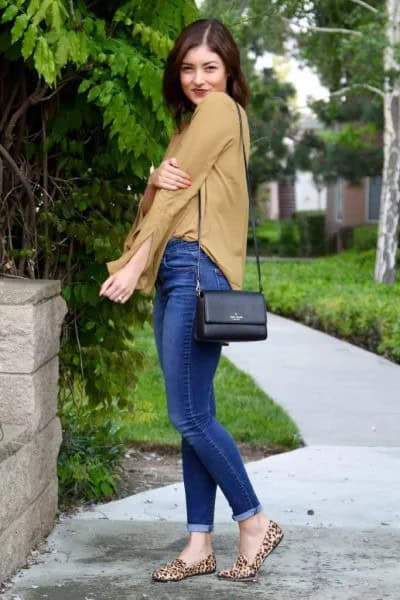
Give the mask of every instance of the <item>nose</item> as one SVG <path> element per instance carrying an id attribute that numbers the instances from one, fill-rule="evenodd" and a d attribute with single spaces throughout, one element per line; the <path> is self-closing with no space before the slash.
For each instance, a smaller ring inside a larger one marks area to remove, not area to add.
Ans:
<path id="1" fill-rule="evenodd" d="M 204 80 L 203 73 L 201 69 L 196 69 L 194 72 L 193 82 L 195 85 L 200 87 L 204 82 Z"/>

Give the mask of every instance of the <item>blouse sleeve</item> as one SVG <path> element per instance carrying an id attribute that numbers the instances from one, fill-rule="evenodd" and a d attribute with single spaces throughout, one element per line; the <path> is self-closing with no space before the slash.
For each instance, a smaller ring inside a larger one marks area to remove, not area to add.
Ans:
<path id="1" fill-rule="evenodd" d="M 128 233 L 123 246 L 123 251 L 124 253 L 129 249 L 130 245 L 130 240 L 136 229 L 139 227 L 143 220 L 145 215 L 144 214 L 142 205 L 144 200 L 144 194 L 142 194 L 140 198 L 136 215 L 133 223 Z M 176 138 L 176 129 L 173 134 L 166 150 L 164 154 L 163 159 L 164 160 L 168 157 L 173 150 Z"/>
<path id="2" fill-rule="evenodd" d="M 179 167 L 190 175 L 192 180 L 191 187 L 172 191 L 161 189 L 157 190 L 151 207 L 144 217 L 139 215 L 124 245 L 124 253 L 119 259 L 106 263 L 110 275 L 123 267 L 137 251 L 148 237 L 152 235 L 152 240 L 148 260 L 143 273 L 148 269 L 158 248 L 168 240 L 190 200 L 197 196 L 198 191 L 220 154 L 231 145 L 235 137 L 239 135 L 239 122 L 236 107 L 233 100 L 224 92 L 212 92 L 196 107 L 185 135 L 175 153 Z"/>

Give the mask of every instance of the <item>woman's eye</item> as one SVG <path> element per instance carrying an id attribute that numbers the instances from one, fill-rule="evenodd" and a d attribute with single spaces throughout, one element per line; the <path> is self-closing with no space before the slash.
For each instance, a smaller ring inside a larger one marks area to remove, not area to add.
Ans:
<path id="1" fill-rule="evenodd" d="M 208 73 L 210 71 L 215 71 L 216 69 L 216 67 L 214 66 L 210 66 L 205 68 L 205 69 Z M 187 66 L 183 66 L 182 69 L 183 72 L 187 72 L 192 70 L 192 67 Z"/>

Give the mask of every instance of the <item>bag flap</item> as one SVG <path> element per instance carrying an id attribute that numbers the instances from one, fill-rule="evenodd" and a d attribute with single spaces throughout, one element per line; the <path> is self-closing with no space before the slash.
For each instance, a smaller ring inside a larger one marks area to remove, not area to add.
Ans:
<path id="1" fill-rule="evenodd" d="M 240 291 L 229 291 L 207 290 L 201 293 L 204 303 L 204 314 L 206 323 L 231 323 L 261 325 L 266 323 L 266 306 L 264 297 L 260 292 Z"/>

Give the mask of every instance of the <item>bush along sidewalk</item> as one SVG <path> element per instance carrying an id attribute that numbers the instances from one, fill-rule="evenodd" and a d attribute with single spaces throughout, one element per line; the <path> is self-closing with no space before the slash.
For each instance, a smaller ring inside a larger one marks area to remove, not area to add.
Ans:
<path id="1" fill-rule="evenodd" d="M 263 255 L 276 255 L 284 257 L 312 257 L 325 255 L 327 252 L 327 246 L 325 236 L 325 211 L 315 210 L 313 211 L 300 211 L 293 214 L 292 218 L 278 221 L 274 220 L 267 220 L 257 226 L 256 230 L 259 252 Z M 248 236 L 248 247 L 249 253 L 254 254 L 254 247 L 253 232 L 251 227 L 249 227 Z"/>
<path id="2" fill-rule="evenodd" d="M 268 308 L 275 313 L 298 320 L 308 325 L 350 342 L 400 363 L 400 281 L 393 285 L 377 284 L 373 279 L 375 250 L 360 252 L 349 250 L 338 255 L 316 259 L 311 262 L 278 262 L 266 261 L 261 264 L 264 290 Z M 246 289 L 256 289 L 257 283 L 256 264 L 248 262 L 246 267 L 245 284 Z"/>

